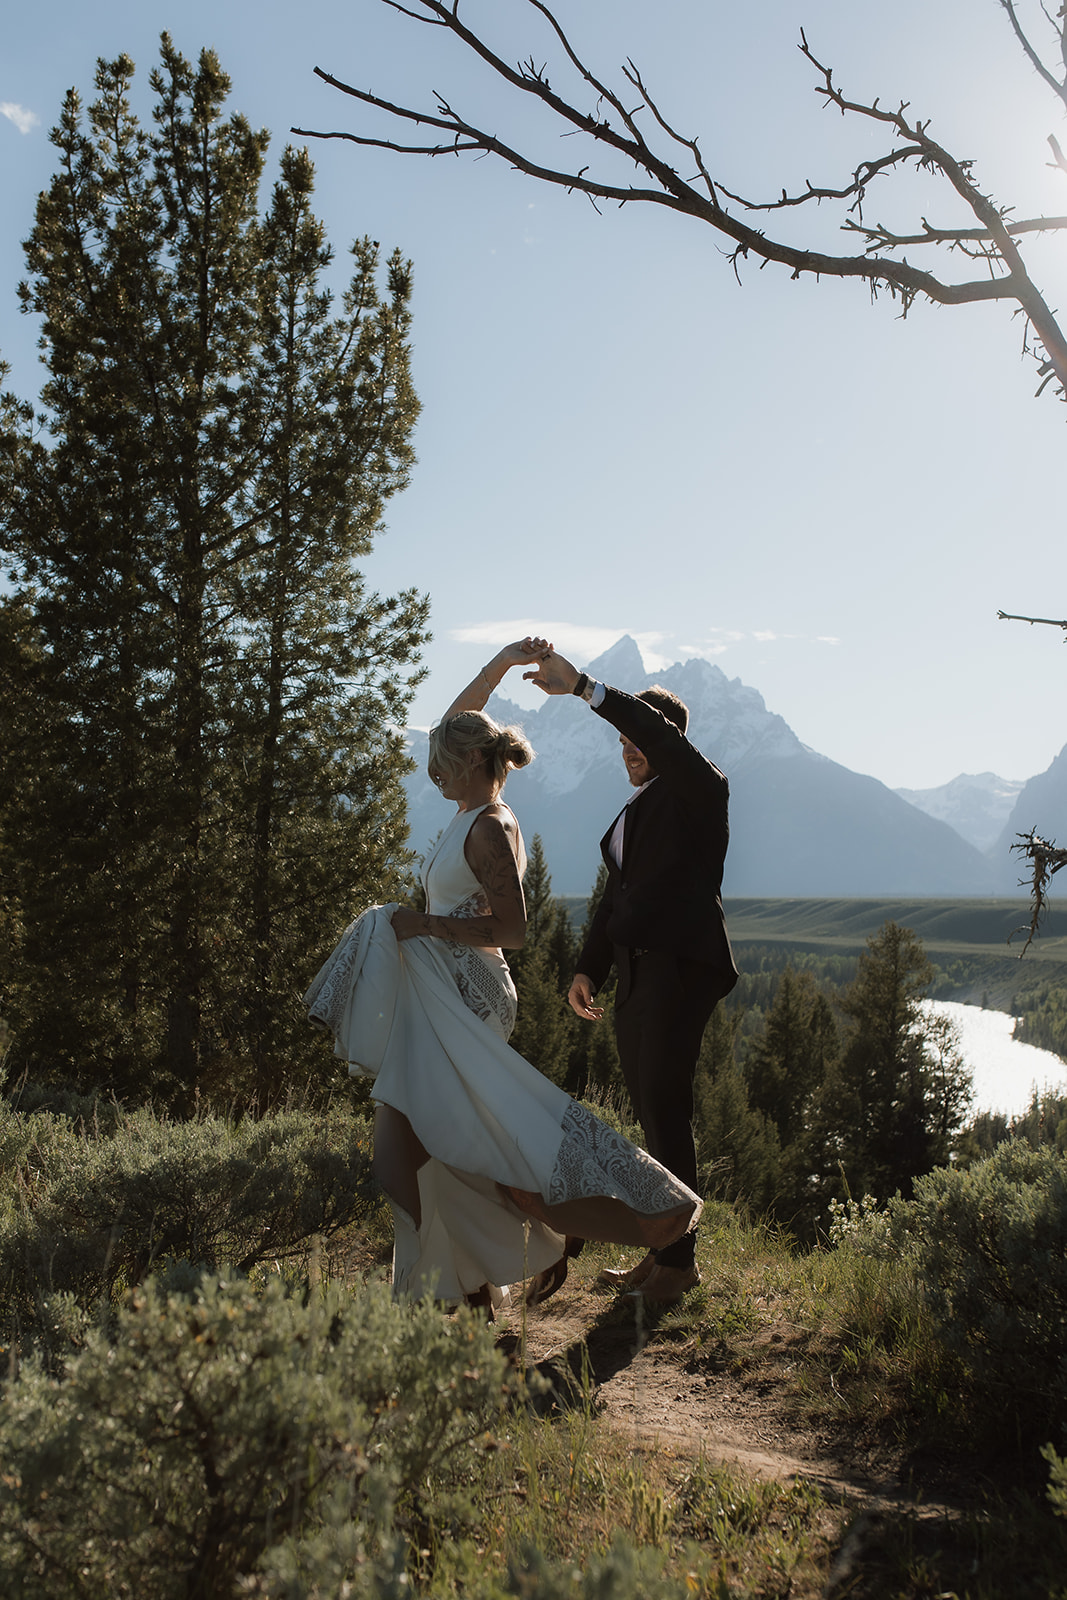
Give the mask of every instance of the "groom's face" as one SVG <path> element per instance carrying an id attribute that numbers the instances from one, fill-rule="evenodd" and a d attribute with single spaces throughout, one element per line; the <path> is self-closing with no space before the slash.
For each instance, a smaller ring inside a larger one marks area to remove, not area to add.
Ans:
<path id="1" fill-rule="evenodd" d="M 620 735 L 620 744 L 622 748 L 622 755 L 631 784 L 635 787 L 639 787 L 656 775 L 648 760 L 636 745 L 624 735 Z"/>

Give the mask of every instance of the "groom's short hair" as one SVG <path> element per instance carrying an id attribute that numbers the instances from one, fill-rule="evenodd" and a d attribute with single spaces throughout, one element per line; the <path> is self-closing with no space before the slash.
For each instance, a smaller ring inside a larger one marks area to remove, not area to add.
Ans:
<path id="1" fill-rule="evenodd" d="M 655 684 L 635 697 L 646 702 L 674 723 L 684 734 L 687 729 L 689 714 L 686 704 L 676 694 L 661 686 Z"/>

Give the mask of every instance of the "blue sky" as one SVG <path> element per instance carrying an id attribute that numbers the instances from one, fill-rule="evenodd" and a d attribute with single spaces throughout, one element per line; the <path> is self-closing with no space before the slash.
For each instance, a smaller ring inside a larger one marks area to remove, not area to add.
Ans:
<path id="1" fill-rule="evenodd" d="M 895 786 L 931 787 L 967 770 L 1023 779 L 1045 769 L 1067 739 L 1062 689 L 1067 663 L 1061 631 L 997 622 L 997 609 L 1056 617 L 1067 614 L 1062 472 L 1067 411 L 1037 388 L 1015 321 L 997 306 L 900 309 L 839 281 L 791 283 L 784 269 L 742 266 L 740 283 L 708 228 L 655 208 L 595 211 L 584 199 L 539 186 L 488 160 L 416 159 L 336 143 L 317 145 L 318 207 L 339 255 L 338 285 L 349 240 L 367 233 L 415 261 L 414 373 L 423 407 L 412 486 L 393 502 L 367 576 L 383 592 L 413 585 L 431 594 L 434 637 L 412 721 L 428 724 L 498 643 L 536 625 L 582 664 L 625 631 L 640 641 L 649 668 L 699 653 L 757 689 L 813 749 Z M 1067 211 L 1067 180 L 1048 168 L 1048 133 L 1066 141 L 1063 113 L 1021 57 L 997 0 L 767 0 L 757 8 L 710 0 L 559 0 L 557 12 L 602 77 L 632 56 L 676 125 L 700 136 L 708 164 L 730 186 L 768 197 L 811 180 L 840 183 L 871 144 L 860 128 L 823 109 L 797 45 L 800 30 L 854 98 L 906 99 L 948 148 L 974 159 L 981 186 L 1022 215 Z M 272 162 L 296 126 L 386 132 L 384 123 L 314 78 L 315 65 L 400 101 L 428 103 L 435 88 L 559 158 L 555 136 L 497 94 L 441 31 L 417 26 L 375 0 L 328 0 L 299 10 L 268 0 L 101 0 L 93 7 L 62 1 L 8 15 L 0 71 L 0 347 L 19 393 L 39 388 L 32 324 L 18 314 L 15 292 L 36 197 L 54 168 L 47 134 L 72 83 L 89 99 L 96 57 L 132 54 L 147 115 L 147 79 L 164 27 L 188 56 L 212 44 L 234 80 L 233 105 L 273 132 Z M 486 17 L 505 56 L 547 55 L 548 41 L 524 0 L 465 0 L 472 23 Z M 936 192 L 894 182 L 879 187 L 869 209 L 886 222 L 953 221 Z M 1067 276 L 1067 237 L 1027 248 L 1034 275 L 1054 306 Z M 833 217 L 813 221 L 833 245 Z"/>

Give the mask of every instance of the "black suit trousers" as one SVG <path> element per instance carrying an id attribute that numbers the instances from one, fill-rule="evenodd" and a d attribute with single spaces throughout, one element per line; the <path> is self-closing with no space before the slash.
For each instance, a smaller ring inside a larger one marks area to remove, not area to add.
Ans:
<path id="1" fill-rule="evenodd" d="M 636 953 L 616 948 L 615 955 L 623 999 L 616 999 L 615 1028 L 623 1077 L 649 1153 L 690 1188 L 697 1189 L 697 1164 L 693 1132 L 694 1078 L 704 1030 L 717 1001 L 733 986 L 733 974 L 659 950 Z M 693 1232 L 655 1255 L 659 1264 L 685 1268 L 692 1264 L 695 1244 Z"/>

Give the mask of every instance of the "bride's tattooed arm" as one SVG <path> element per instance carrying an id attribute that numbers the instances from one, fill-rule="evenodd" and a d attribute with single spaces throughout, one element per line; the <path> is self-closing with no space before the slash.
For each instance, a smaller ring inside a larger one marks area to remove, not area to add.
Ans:
<path id="1" fill-rule="evenodd" d="M 519 846 L 516 822 L 505 806 L 489 806 L 472 826 L 465 845 L 466 859 L 482 888 L 481 905 L 473 907 L 474 915 L 440 915 L 402 910 L 394 914 L 393 927 L 398 939 L 427 935 L 466 945 L 509 949 L 520 948 L 525 940 L 526 911 L 516 856 Z"/>

